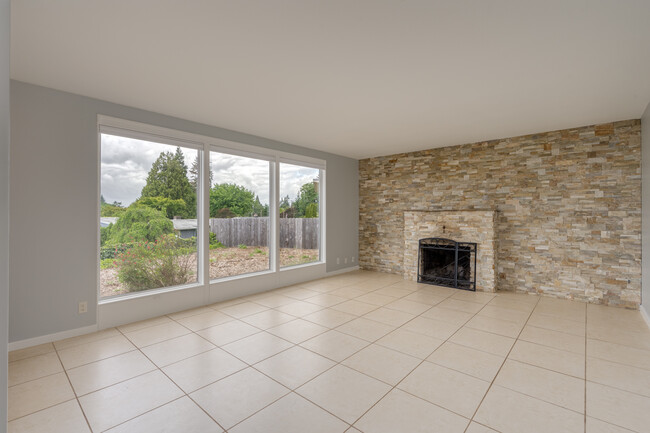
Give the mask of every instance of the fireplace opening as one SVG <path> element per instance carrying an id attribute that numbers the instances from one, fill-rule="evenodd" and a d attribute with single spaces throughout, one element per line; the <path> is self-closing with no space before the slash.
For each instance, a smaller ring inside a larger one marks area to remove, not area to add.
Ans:
<path id="1" fill-rule="evenodd" d="M 457 242 L 449 239 L 439 238 L 426 238 L 419 240 L 418 267 L 418 282 L 438 285 L 472 291 L 476 291 L 476 259 L 477 243 Z"/>

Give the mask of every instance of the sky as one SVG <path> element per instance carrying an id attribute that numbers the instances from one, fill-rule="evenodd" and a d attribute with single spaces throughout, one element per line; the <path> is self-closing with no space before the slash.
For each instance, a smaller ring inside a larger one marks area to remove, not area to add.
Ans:
<path id="1" fill-rule="evenodd" d="M 153 163 L 162 152 L 175 152 L 176 147 L 164 144 L 105 134 L 101 136 L 101 193 L 106 201 L 110 203 L 117 201 L 127 206 L 140 197 L 141 190 L 145 186 L 148 173 Z M 269 204 L 269 163 L 266 161 L 214 152 L 210 152 L 210 166 L 213 173 L 213 183 L 236 183 L 256 193 L 262 204 Z M 288 195 L 291 199 L 295 199 L 301 186 L 306 183 L 311 182 L 318 177 L 318 170 L 282 163 L 280 167 L 280 197 Z M 181 147 L 188 170 L 192 165 L 199 151 Z"/>

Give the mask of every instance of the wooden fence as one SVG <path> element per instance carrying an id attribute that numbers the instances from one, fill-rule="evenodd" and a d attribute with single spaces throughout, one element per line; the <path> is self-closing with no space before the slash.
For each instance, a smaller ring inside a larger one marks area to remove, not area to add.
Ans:
<path id="1" fill-rule="evenodd" d="M 269 217 L 238 217 L 236 218 L 210 218 L 210 231 L 216 234 L 217 240 L 227 247 L 235 247 L 239 245 L 254 246 L 268 246 Z M 319 218 L 280 218 L 280 248 L 319 249 Z"/>

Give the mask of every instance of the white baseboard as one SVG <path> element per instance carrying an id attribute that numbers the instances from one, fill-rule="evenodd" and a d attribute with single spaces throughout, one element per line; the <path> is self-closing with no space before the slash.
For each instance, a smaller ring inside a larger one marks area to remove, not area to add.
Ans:
<path id="1" fill-rule="evenodd" d="M 41 344 L 52 342 L 89 333 L 95 332 L 99 329 L 97 325 L 93 325 L 84 327 L 41 336 L 23 340 L 8 343 L 8 351 L 12 351 L 34 346 Z"/>
<path id="2" fill-rule="evenodd" d="M 650 317 L 644 306 L 645 305 L 640 305 L 640 307 L 639 309 L 643 318 L 645 321 L 647 326 L 650 328 Z"/>
<path id="3" fill-rule="evenodd" d="M 336 275 L 350 272 L 359 270 L 360 269 L 359 266 L 352 266 L 354 267 L 349 267 L 333 271 L 327 272 L 327 276 L 332 276 Z"/>

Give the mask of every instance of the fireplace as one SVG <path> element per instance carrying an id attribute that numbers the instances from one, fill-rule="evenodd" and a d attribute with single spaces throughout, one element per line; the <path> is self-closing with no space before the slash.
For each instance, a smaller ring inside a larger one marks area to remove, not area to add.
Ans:
<path id="1" fill-rule="evenodd" d="M 463 242 L 457 242 L 453 240 L 441 238 L 427 238 L 419 240 L 418 263 L 418 282 L 451 287 L 465 290 L 476 291 L 476 265 L 477 243 Z"/>

